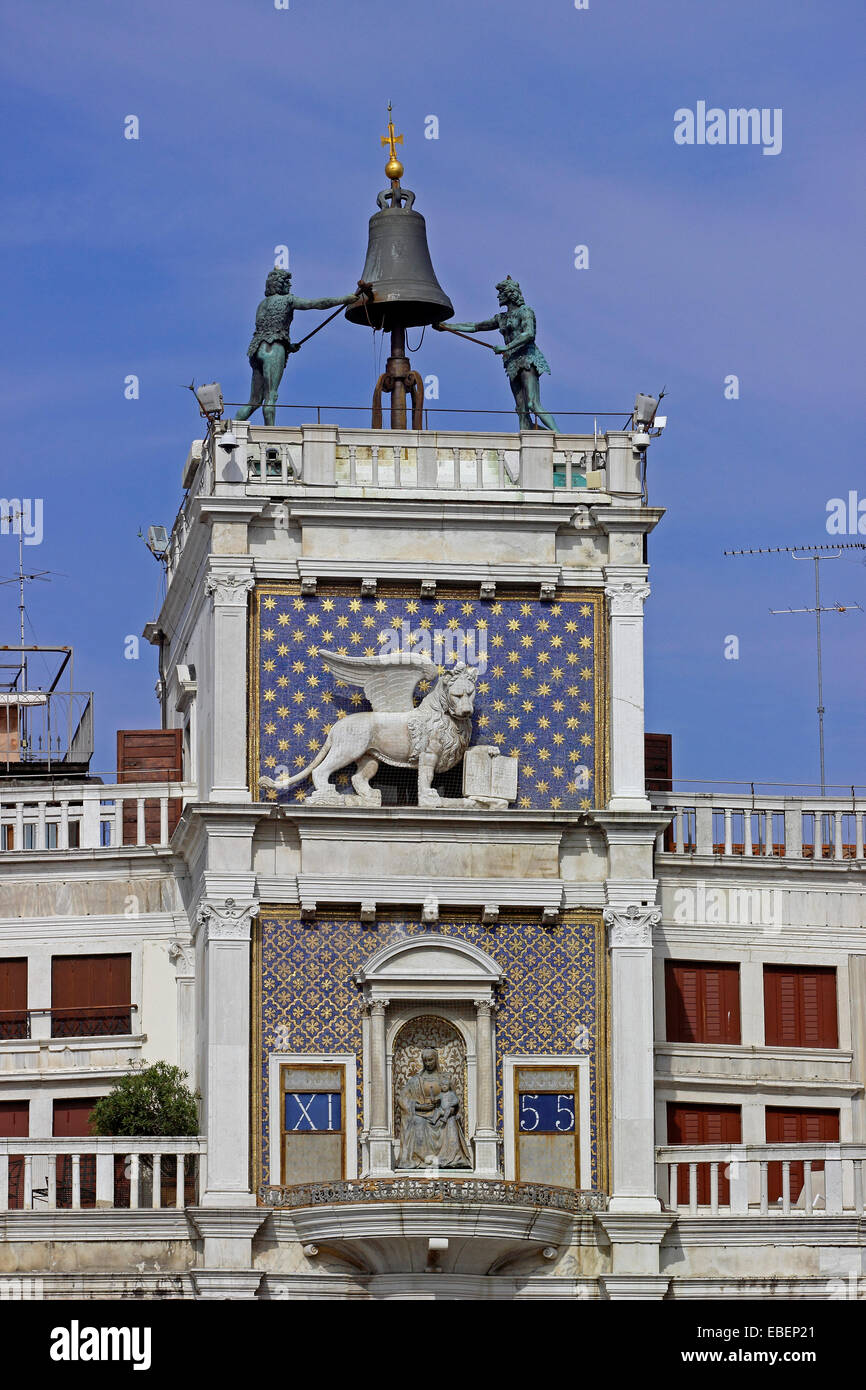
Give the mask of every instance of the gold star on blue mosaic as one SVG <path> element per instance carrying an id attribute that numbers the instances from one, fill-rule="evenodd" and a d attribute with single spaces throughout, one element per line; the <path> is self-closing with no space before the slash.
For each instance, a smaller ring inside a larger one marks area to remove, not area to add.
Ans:
<path id="1" fill-rule="evenodd" d="M 258 687 L 258 776 L 296 775 L 310 765 L 337 721 L 370 707 L 361 689 L 339 680 L 322 661 L 321 650 L 355 658 L 405 650 L 423 654 L 442 669 L 459 660 L 478 668 L 472 743 L 490 743 L 518 761 L 518 793 L 515 805 L 520 809 L 585 810 L 597 805 L 604 756 L 600 737 L 601 596 L 595 593 L 563 597 L 552 603 L 523 597 L 483 600 L 468 593 L 424 599 L 419 594 L 379 592 L 375 597 L 359 596 L 357 587 L 304 596 L 284 586 L 258 586 L 254 620 Z M 307 777 L 283 793 L 268 789 L 263 798 L 303 804 L 313 787 Z M 336 790 L 350 790 L 350 767 L 334 777 Z M 414 696 L 418 704 L 433 683 L 421 680 Z"/>

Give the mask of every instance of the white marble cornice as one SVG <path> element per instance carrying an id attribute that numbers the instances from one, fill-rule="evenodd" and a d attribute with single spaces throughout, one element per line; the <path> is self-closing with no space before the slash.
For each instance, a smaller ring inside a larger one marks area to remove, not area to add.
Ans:
<path id="1" fill-rule="evenodd" d="M 434 895 L 440 912 L 445 905 L 511 908 L 519 908 L 534 913 L 543 908 L 560 909 L 563 897 L 563 885 L 560 879 L 532 879 L 440 877 L 436 875 L 420 876 L 348 877 L 339 880 L 326 875 L 299 874 L 296 878 L 258 875 L 260 901 L 280 903 L 288 900 L 306 904 L 354 904 L 373 902 L 380 906 L 401 904 L 422 905 Z"/>

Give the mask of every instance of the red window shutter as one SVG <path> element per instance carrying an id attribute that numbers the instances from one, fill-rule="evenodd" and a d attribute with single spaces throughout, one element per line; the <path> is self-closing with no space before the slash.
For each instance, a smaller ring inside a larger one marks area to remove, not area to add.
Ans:
<path id="1" fill-rule="evenodd" d="M 116 955 L 54 957 L 52 961 L 52 1035 L 56 1037 L 81 1035 L 122 1034 L 131 1031 L 131 958 L 128 954 Z"/>
<path id="2" fill-rule="evenodd" d="M 0 1102 L 0 1138 L 27 1138 L 29 1134 L 29 1102 L 25 1101 Z M 7 1199 L 9 1209 L 20 1209 L 23 1204 L 24 1180 L 24 1158 L 10 1153 L 8 1166 Z"/>
<path id="3" fill-rule="evenodd" d="M 701 962 L 666 962 L 666 1012 L 668 1041 L 710 1043 L 736 1043 L 740 1042 L 739 969 L 736 964 L 708 964 Z"/>
<path id="4" fill-rule="evenodd" d="M 93 1135 L 89 1125 L 89 1117 L 96 1102 L 94 1098 L 77 1098 L 53 1101 L 53 1136 L 68 1138 L 89 1138 Z M 94 1208 L 96 1198 L 96 1160 L 94 1154 L 83 1154 L 80 1159 L 79 1168 L 80 1201 L 82 1208 Z M 56 1187 L 58 1207 L 70 1207 L 73 1201 L 72 1184 L 72 1161 L 70 1155 L 57 1155 L 56 1160 Z"/>
<path id="5" fill-rule="evenodd" d="M 674 1103 L 668 1103 L 668 1143 L 672 1145 L 732 1144 L 741 1142 L 741 1111 L 737 1106 L 710 1106 Z M 697 1200 L 699 1205 L 709 1205 L 711 1200 L 711 1178 L 709 1164 L 697 1164 Z M 679 1204 L 688 1204 L 690 1199 L 690 1174 L 688 1164 L 678 1170 L 677 1197 Z M 729 1178 L 719 1170 L 718 1197 L 720 1205 L 728 1205 L 730 1200 Z"/>
<path id="6" fill-rule="evenodd" d="M 181 781 L 183 777 L 183 729 L 160 730 L 119 730 L 117 734 L 118 783 L 135 783 Z M 146 799 L 145 804 L 145 843 L 156 844 L 160 842 L 160 802 L 154 799 Z M 123 802 L 123 844 L 136 844 L 138 836 L 137 805 L 133 802 Z M 182 809 L 182 798 L 170 798 L 168 804 L 168 833 L 170 838 L 179 820 Z"/>
<path id="7" fill-rule="evenodd" d="M 29 1136 L 29 1102 L 25 1101 L 0 1102 L 0 1138 L 25 1138 Z"/>
<path id="8" fill-rule="evenodd" d="M 765 1130 L 767 1143 L 818 1144 L 840 1142 L 839 1111 L 807 1108 L 799 1109 L 776 1107 L 767 1107 L 765 1113 Z M 781 1200 L 783 1193 L 783 1171 L 781 1162 L 775 1161 L 768 1164 L 768 1200 L 774 1203 Z M 796 1203 L 803 1189 L 805 1178 L 803 1161 L 791 1162 L 789 1191 L 791 1204 Z M 812 1162 L 812 1173 L 823 1172 L 824 1162 Z"/>
<path id="9" fill-rule="evenodd" d="M 28 1033 L 27 1024 L 27 959 L 0 959 L 0 1039 L 5 1038 L 9 1039 L 26 1037 Z"/>
<path id="10" fill-rule="evenodd" d="M 91 1112 L 96 1102 L 95 1098 L 77 1098 L 53 1101 L 53 1136 L 60 1137 L 89 1138 L 93 1136 L 88 1123 Z"/>
<path id="11" fill-rule="evenodd" d="M 838 1044 L 838 1029 L 836 995 L 836 970 L 832 967 L 806 967 L 766 965 L 764 970 L 765 1020 L 765 1038 L 767 1045 L 836 1048 Z"/>
<path id="12" fill-rule="evenodd" d="M 697 1040 L 698 1027 L 697 970 L 684 963 L 668 961 L 665 963 L 666 985 L 666 1036 L 669 1041 L 692 1042 Z"/>

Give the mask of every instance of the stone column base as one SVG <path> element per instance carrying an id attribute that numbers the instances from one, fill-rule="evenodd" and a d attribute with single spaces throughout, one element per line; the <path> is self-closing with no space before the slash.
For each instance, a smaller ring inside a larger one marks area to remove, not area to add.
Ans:
<path id="1" fill-rule="evenodd" d="M 197 1207 L 188 1209 L 188 1214 L 203 1242 L 202 1267 L 192 1272 L 195 1279 L 201 1278 L 203 1288 L 207 1287 L 210 1279 L 224 1280 L 230 1288 L 232 1278 L 237 1274 L 242 1288 L 252 1277 L 252 1241 L 269 1214 L 265 1208 L 243 1208 L 229 1209 Z M 202 1293 L 202 1297 L 254 1297 L 254 1287 L 252 1293 Z M 255 1287 L 261 1275 L 255 1275 Z"/>
<path id="2" fill-rule="evenodd" d="M 663 1210 L 661 1201 L 653 1194 L 648 1194 L 644 1196 L 612 1196 L 609 1203 L 608 1211 L 613 1214 L 622 1214 L 627 1215 L 660 1214 Z"/>
<path id="3" fill-rule="evenodd" d="M 194 1269 L 190 1271 L 196 1294 L 198 1300 L 252 1300 L 256 1298 L 259 1285 L 263 1276 L 262 1271 L 250 1270 L 226 1270 Z"/>
<path id="4" fill-rule="evenodd" d="M 671 1282 L 669 1276 L 653 1275 L 636 1276 L 626 1275 L 602 1275 L 599 1280 L 608 1300 L 644 1300 L 659 1301 L 663 1299 Z"/>
<path id="5" fill-rule="evenodd" d="M 500 1176 L 499 1163 L 499 1144 L 495 1131 L 475 1133 L 474 1139 L 475 1159 L 475 1175 L 482 1177 L 491 1177 L 495 1178 Z"/>
<path id="6" fill-rule="evenodd" d="M 367 1143 L 367 1170 L 364 1176 L 375 1177 L 389 1177 L 393 1175 L 395 1164 L 393 1149 L 393 1143 L 391 1137 L 370 1136 Z"/>

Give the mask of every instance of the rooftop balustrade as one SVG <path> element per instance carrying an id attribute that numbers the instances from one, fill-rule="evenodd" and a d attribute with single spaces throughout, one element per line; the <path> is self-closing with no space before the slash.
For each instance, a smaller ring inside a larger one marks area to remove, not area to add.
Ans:
<path id="1" fill-rule="evenodd" d="M 866 797 L 860 794 L 864 789 L 852 786 L 844 796 L 841 788 L 833 788 L 834 795 L 824 795 L 817 791 L 803 795 L 774 795 L 750 789 L 744 792 L 648 792 L 654 808 L 672 812 L 671 825 L 659 835 L 657 850 L 675 855 L 718 856 L 728 859 L 864 861 L 864 831 L 866 827 Z"/>
<path id="2" fill-rule="evenodd" d="M 108 849 L 115 850 L 126 847 L 167 847 L 184 805 L 198 794 L 195 785 L 181 782 L 104 784 L 98 783 L 33 783 L 0 783 L 0 857 L 2 853 Z"/>
<path id="3" fill-rule="evenodd" d="M 629 428 L 599 432 L 595 418 L 583 416 L 574 428 L 582 430 L 587 419 L 593 423 L 593 432 L 499 432 L 495 430 L 375 430 L 330 423 L 265 426 L 222 420 L 214 434 L 193 443 L 181 478 L 187 492 L 169 536 L 166 560 L 169 581 L 176 569 L 202 499 L 331 497 L 349 499 L 381 497 L 516 503 L 535 501 L 570 507 L 585 504 L 640 506 L 645 499 L 643 464 L 645 453 L 633 446 L 634 434 Z"/>

